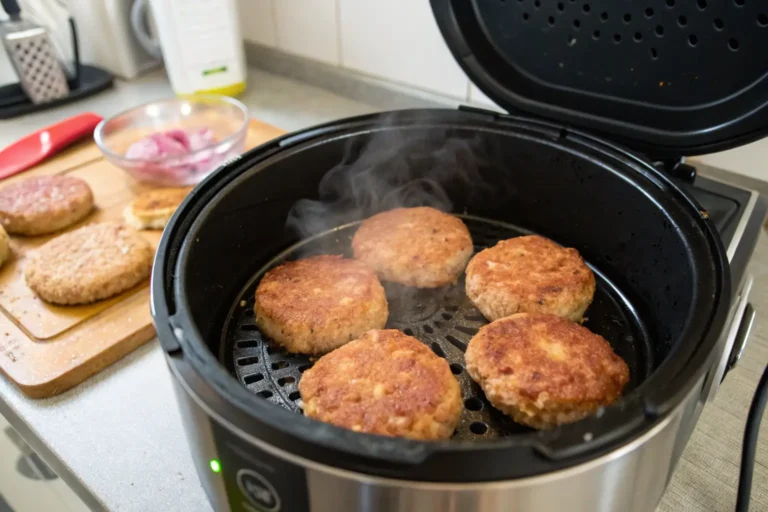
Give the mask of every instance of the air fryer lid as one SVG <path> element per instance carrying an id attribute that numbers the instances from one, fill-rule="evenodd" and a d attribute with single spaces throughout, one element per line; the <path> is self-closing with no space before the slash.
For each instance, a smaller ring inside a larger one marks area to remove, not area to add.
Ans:
<path id="1" fill-rule="evenodd" d="M 602 132 L 653 157 L 662 158 L 704 153 L 734 147 L 765 135 L 768 124 L 768 6 L 765 2 L 738 0 L 648 0 L 644 2 L 617 2 L 613 0 L 430 0 L 441 32 L 458 63 L 484 93 L 510 112 L 521 111 Z"/>

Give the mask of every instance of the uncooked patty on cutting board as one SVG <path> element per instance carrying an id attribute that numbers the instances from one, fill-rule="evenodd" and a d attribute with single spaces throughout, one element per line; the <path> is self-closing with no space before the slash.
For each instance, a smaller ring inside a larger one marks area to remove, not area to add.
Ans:
<path id="1" fill-rule="evenodd" d="M 129 289 L 150 276 L 154 252 L 149 244 L 131 228 L 115 223 L 99 223 L 85 226 L 54 238 L 36 250 L 26 262 L 25 279 L 29 287 L 43 299 L 54 304 L 69 305 L 86 304 L 111 297 Z"/>

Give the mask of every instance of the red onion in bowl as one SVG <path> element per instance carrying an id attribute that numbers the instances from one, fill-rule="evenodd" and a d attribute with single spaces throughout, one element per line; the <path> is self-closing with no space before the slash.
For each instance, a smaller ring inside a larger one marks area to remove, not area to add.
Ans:
<path id="1" fill-rule="evenodd" d="M 93 134 L 97 144 L 109 161 L 123 169 L 139 181 L 152 183 L 163 186 L 182 186 L 195 185 L 225 161 L 241 154 L 244 148 L 250 118 L 244 105 L 231 98 L 215 96 L 198 96 L 188 99 L 177 98 L 149 103 L 125 112 L 101 123 Z"/>

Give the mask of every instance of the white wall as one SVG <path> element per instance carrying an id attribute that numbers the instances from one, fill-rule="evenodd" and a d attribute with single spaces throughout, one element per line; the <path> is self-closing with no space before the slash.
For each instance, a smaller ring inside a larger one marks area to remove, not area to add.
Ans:
<path id="1" fill-rule="evenodd" d="M 386 81 L 408 86 L 482 106 L 494 106 L 493 102 L 474 86 L 455 62 L 437 27 L 428 0 L 239 0 L 242 29 L 245 39 Z M 712 165 L 762 180 L 768 180 L 768 138 L 731 151 L 701 158 Z"/>
<path id="2" fill-rule="evenodd" d="M 490 100 L 472 85 L 449 51 L 437 27 L 428 0 L 239 0 L 242 32 L 246 40 L 273 47 L 294 54 L 319 61 L 382 80 L 481 105 L 494 105 Z"/>

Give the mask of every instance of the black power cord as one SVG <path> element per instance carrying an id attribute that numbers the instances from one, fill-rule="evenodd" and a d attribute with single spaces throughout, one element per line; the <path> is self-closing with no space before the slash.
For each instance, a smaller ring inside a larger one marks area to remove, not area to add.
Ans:
<path id="1" fill-rule="evenodd" d="M 768 401 L 768 365 L 765 370 L 757 387 L 748 415 L 744 437 L 736 507 L 736 512 L 748 512 L 757 444 L 761 420 Z"/>

